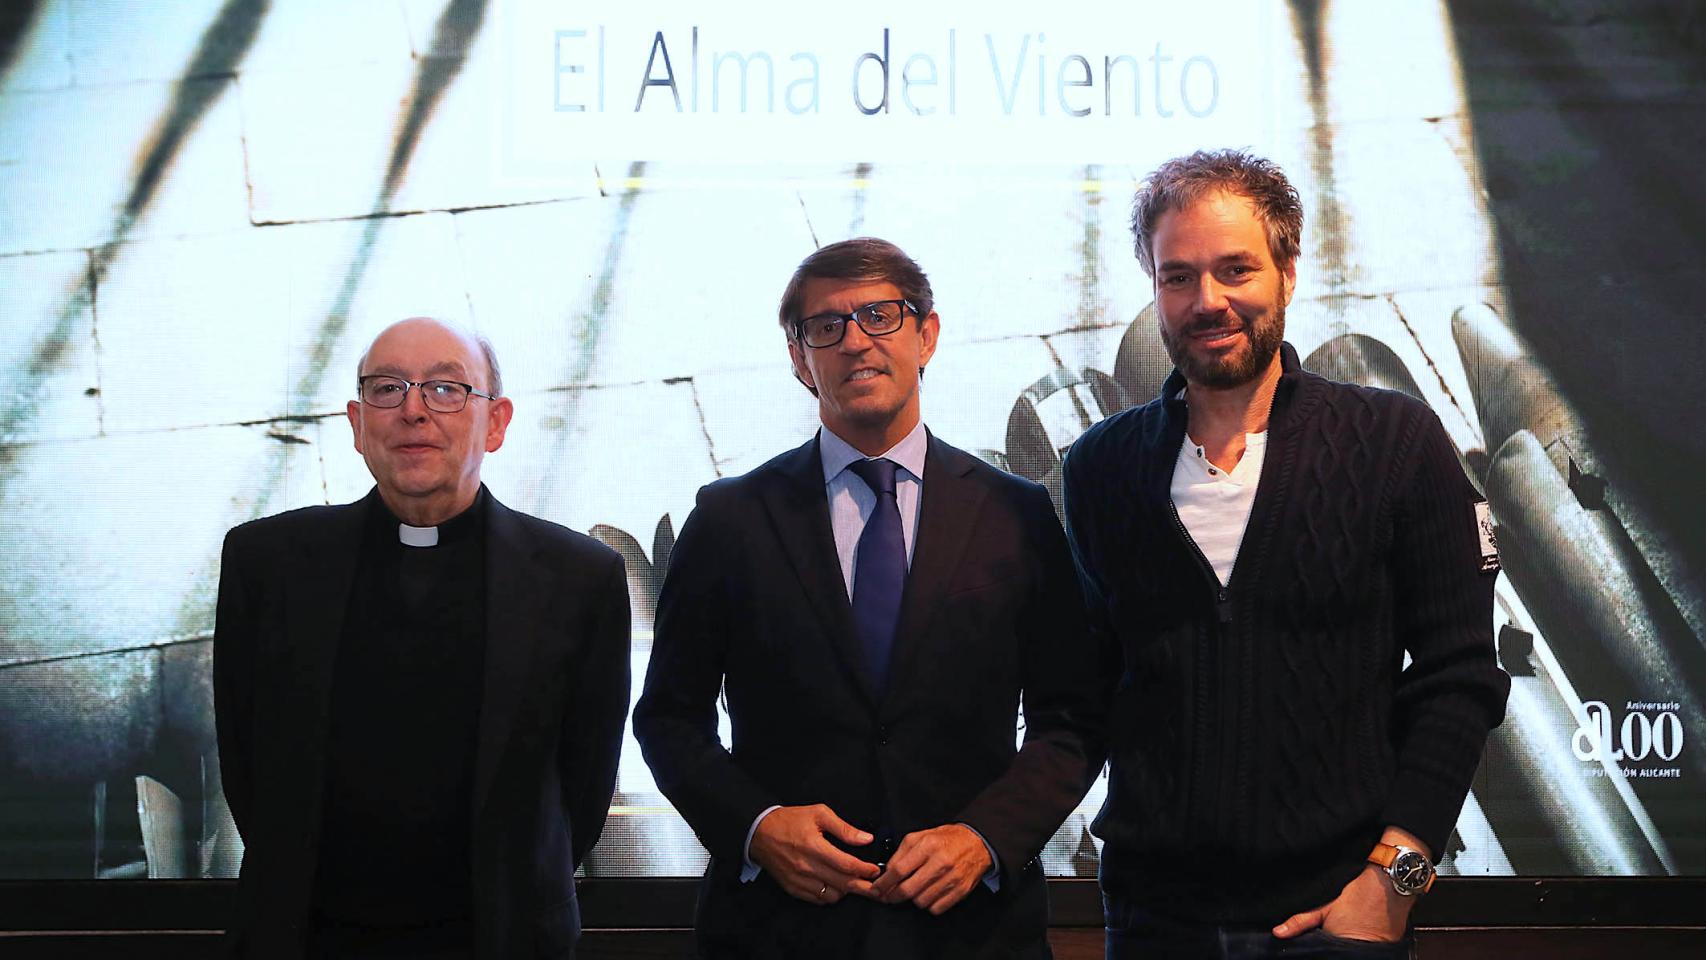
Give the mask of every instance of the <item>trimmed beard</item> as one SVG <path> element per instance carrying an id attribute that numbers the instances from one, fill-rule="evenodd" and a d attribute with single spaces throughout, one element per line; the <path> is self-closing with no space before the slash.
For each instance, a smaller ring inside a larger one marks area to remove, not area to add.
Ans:
<path id="1" fill-rule="evenodd" d="M 1190 352 L 1187 341 L 1194 329 L 1213 329 L 1220 324 L 1220 319 L 1194 322 L 1174 336 L 1158 309 L 1157 322 L 1161 339 L 1171 361 L 1189 383 L 1212 389 L 1229 389 L 1244 385 L 1259 377 L 1268 369 L 1283 340 L 1284 334 L 1285 304 L 1277 301 L 1267 318 L 1252 322 L 1235 313 L 1251 346 L 1244 358 L 1200 360 Z"/>

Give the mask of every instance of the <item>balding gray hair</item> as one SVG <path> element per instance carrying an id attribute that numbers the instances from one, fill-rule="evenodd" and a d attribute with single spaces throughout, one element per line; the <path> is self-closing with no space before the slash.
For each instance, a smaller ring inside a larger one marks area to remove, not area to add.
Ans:
<path id="1" fill-rule="evenodd" d="M 475 343 L 487 368 L 487 381 L 483 389 L 495 397 L 504 397 L 501 370 L 495 349 L 489 339 L 484 335 L 455 323 L 435 317 L 408 317 L 406 320 L 421 319 L 429 320 L 470 339 Z M 363 374 L 372 346 L 371 340 L 369 345 L 358 360 L 357 367 L 358 389 L 359 379 Z"/>

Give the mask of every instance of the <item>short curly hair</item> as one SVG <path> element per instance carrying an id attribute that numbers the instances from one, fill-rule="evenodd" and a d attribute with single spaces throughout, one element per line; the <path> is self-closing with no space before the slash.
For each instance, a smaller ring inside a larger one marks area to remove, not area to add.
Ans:
<path id="1" fill-rule="evenodd" d="M 1292 265 L 1299 255 L 1303 213 L 1300 196 L 1276 163 L 1243 150 L 1224 149 L 1197 152 L 1167 161 L 1150 174 L 1140 186 L 1133 203 L 1131 221 L 1136 256 L 1146 273 L 1153 278 L 1156 269 L 1153 247 L 1155 229 L 1163 213 L 1187 207 L 1213 191 L 1224 190 L 1251 200 L 1265 228 L 1271 257 L 1282 270 Z"/>

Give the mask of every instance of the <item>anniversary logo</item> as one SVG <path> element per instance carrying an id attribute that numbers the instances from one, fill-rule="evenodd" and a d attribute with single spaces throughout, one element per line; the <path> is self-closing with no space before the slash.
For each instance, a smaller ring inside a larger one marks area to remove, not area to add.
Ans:
<path id="1" fill-rule="evenodd" d="M 1684 726 L 1678 715 L 1683 705 L 1678 702 L 1627 701 L 1619 712 L 1599 700 L 1583 703 L 1583 722 L 1572 737 L 1572 750 L 1579 761 L 1613 761 L 1625 777 L 1681 779 L 1683 769 L 1675 764 L 1684 749 Z M 1606 770 L 1590 766 L 1583 771 L 1588 776 L 1605 776 Z"/>

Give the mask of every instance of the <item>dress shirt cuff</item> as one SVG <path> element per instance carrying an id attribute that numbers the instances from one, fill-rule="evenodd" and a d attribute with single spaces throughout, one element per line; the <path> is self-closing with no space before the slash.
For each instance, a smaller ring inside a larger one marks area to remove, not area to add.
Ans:
<path id="1" fill-rule="evenodd" d="M 760 822 L 773 811 L 780 809 L 780 805 L 771 805 L 763 810 L 754 819 L 748 831 L 743 848 L 743 863 L 739 877 L 740 882 L 745 883 L 750 882 L 758 876 L 762 868 L 751 859 L 750 846 L 753 837 Z"/>
<path id="2" fill-rule="evenodd" d="M 978 830 L 969 824 L 962 822 L 960 823 L 976 835 L 986 848 L 991 862 L 991 867 L 982 879 L 983 884 L 992 892 L 1000 892 L 1000 861 L 994 849 Z"/>

